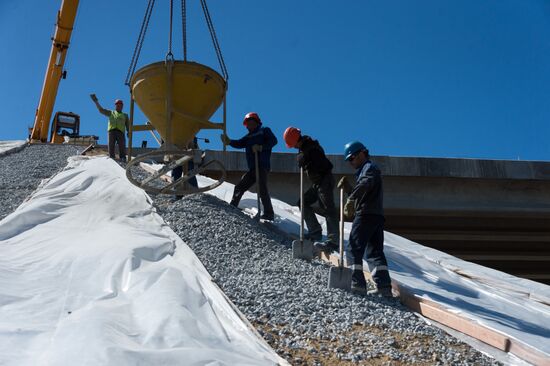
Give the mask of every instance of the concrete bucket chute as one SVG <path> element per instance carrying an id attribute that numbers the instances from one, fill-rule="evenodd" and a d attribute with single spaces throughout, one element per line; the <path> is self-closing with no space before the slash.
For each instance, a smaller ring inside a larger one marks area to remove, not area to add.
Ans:
<path id="1" fill-rule="evenodd" d="M 213 69 L 205 65 L 187 60 L 186 33 L 186 2 L 182 0 L 183 48 L 184 54 L 183 60 L 175 60 L 172 51 L 172 34 L 173 0 L 170 1 L 170 22 L 169 47 L 165 60 L 147 65 L 135 71 L 141 48 L 155 1 L 149 0 L 145 16 L 126 80 L 131 94 L 130 121 L 130 153 L 133 131 L 156 130 L 160 138 L 155 137 L 161 146 L 158 150 L 140 155 L 130 161 L 125 172 L 130 182 L 151 193 L 182 195 L 207 191 L 216 187 L 225 180 L 226 172 L 220 161 L 208 160 L 207 156 L 195 146 L 197 132 L 206 129 L 220 129 L 225 133 L 226 124 L 225 105 L 228 75 L 205 0 L 200 1 L 213 42 L 223 76 Z M 206 187 L 194 187 L 190 184 L 196 175 L 206 172 L 219 171 L 220 175 L 214 183 Z M 143 178 L 143 174 L 133 174 L 141 162 L 161 161 L 165 165 L 153 175 Z M 149 120 L 146 125 L 134 126 L 134 102 Z M 172 169 L 183 169 L 182 177 L 167 183 L 163 176 Z M 223 122 L 218 123 L 209 120 L 223 103 Z"/>

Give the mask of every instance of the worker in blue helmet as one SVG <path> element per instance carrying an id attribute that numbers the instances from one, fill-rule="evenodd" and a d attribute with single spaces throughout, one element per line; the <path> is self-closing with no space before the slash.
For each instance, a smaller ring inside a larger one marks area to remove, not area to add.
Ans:
<path id="1" fill-rule="evenodd" d="M 388 297 L 392 297 L 391 282 L 386 258 L 383 251 L 384 235 L 383 192 L 381 173 L 380 169 L 371 161 L 368 149 L 360 141 L 354 141 L 345 145 L 344 157 L 356 171 L 356 182 L 355 186 L 348 182 L 347 177 L 342 177 L 338 183 L 338 188 L 342 188 L 349 195 L 344 207 L 344 216 L 347 221 L 353 221 L 349 239 L 350 250 L 348 254 L 348 261 L 351 265 L 352 271 L 352 281 L 351 288 L 353 292 L 367 294 L 367 287 L 362 265 L 365 252 L 369 269 L 376 286 L 375 290 L 368 291 L 368 294 Z"/>

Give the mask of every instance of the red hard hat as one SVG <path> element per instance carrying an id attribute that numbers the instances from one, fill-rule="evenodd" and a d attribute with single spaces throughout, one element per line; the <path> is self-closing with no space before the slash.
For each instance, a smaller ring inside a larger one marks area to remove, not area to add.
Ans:
<path id="1" fill-rule="evenodd" d="M 283 135 L 286 145 L 289 148 L 294 148 L 298 142 L 301 136 L 301 130 L 295 127 L 290 126 L 286 129 Z"/>
<path id="2" fill-rule="evenodd" d="M 261 120 L 259 116 L 256 112 L 250 112 L 246 114 L 243 121 L 243 125 L 247 126 L 247 121 L 248 119 L 252 119 L 256 120 L 259 124 L 261 124 Z"/>
<path id="3" fill-rule="evenodd" d="M 115 105 L 118 104 L 123 104 L 123 101 L 120 99 L 116 99 L 115 101 Z"/>

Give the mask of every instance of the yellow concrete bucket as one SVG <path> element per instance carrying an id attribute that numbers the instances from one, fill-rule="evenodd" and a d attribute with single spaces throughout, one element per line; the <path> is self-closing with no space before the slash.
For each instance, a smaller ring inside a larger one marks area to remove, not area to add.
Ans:
<path id="1" fill-rule="evenodd" d="M 219 186 L 226 179 L 226 172 L 222 163 L 216 160 L 208 160 L 201 150 L 188 149 L 196 134 L 203 129 L 224 129 L 224 124 L 208 121 L 224 100 L 227 85 L 225 80 L 214 70 L 204 65 L 192 62 L 176 61 L 172 59 L 147 65 L 136 72 L 131 80 L 132 97 L 165 142 L 160 149 L 131 159 L 126 168 L 126 174 L 130 182 L 150 193 L 180 195 L 203 192 Z M 133 173 L 133 168 L 151 160 L 164 161 L 165 165 L 159 170 L 145 178 L 141 175 Z M 193 187 L 187 184 L 196 175 L 218 170 L 220 177 L 211 181 L 205 186 Z M 178 166 L 184 167 L 183 177 L 166 183 L 166 174 Z M 195 168 L 188 170 L 191 161 Z M 171 111 L 169 121 L 167 111 Z"/>
<path id="2" fill-rule="evenodd" d="M 173 60 L 171 65 L 172 69 L 170 79 L 169 63 L 164 61 L 150 64 L 136 71 L 131 80 L 132 95 L 135 101 L 164 140 L 170 142 L 180 149 L 187 149 L 188 144 L 201 129 L 223 129 L 223 123 L 213 123 L 208 120 L 222 104 L 226 90 L 226 83 L 222 76 L 212 69 L 199 63 Z M 171 107 L 172 113 L 171 126 L 167 126 L 167 99 L 171 94 Z"/>

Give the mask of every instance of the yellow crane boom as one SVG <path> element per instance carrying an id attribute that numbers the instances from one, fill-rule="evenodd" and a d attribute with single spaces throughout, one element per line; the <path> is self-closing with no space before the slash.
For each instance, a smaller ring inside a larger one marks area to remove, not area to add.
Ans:
<path id="1" fill-rule="evenodd" d="M 31 141 L 42 142 L 46 142 L 48 138 L 49 125 L 57 93 L 60 80 L 63 75 L 63 68 L 79 3 L 79 0 L 62 0 L 61 8 L 58 12 L 56 25 L 52 45 L 51 51 L 40 98 L 31 135 Z"/>

